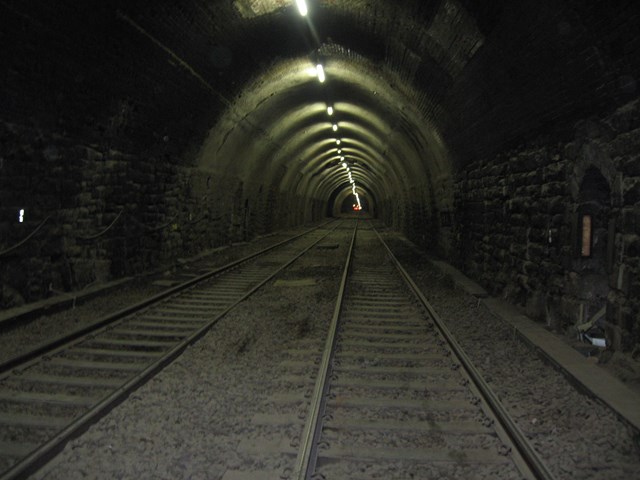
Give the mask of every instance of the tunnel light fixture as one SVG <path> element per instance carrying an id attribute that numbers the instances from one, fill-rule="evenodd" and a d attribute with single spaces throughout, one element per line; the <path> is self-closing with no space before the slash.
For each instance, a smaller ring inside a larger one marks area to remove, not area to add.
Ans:
<path id="1" fill-rule="evenodd" d="M 329 116 L 332 116 L 334 112 L 334 110 L 332 106 L 328 106 L 327 108 L 327 112 Z"/>
<path id="2" fill-rule="evenodd" d="M 308 12 L 308 8 L 305 0 L 296 0 L 296 2 L 299 12 L 302 17 L 306 16 Z"/>
<path id="3" fill-rule="evenodd" d="M 321 64 L 317 64 L 316 67 L 317 76 L 320 83 L 324 83 L 326 78 L 323 66 Z"/>
<path id="4" fill-rule="evenodd" d="M 348 169 L 348 167 L 347 163 L 343 161 L 342 166 L 346 169 Z"/>
<path id="5" fill-rule="evenodd" d="M 341 144 L 341 140 L 337 139 L 336 140 L 336 144 L 339 145 Z"/>
<path id="6" fill-rule="evenodd" d="M 333 124 L 332 128 L 334 132 L 338 130 L 338 126 L 337 124 Z"/>
<path id="7" fill-rule="evenodd" d="M 338 154 L 341 154 L 342 152 L 341 148 L 340 150 L 339 148 L 337 151 Z"/>
<path id="8" fill-rule="evenodd" d="M 24 222 L 24 218 L 25 210 L 20 208 L 18 218 L 19 223 L 23 223 Z"/>

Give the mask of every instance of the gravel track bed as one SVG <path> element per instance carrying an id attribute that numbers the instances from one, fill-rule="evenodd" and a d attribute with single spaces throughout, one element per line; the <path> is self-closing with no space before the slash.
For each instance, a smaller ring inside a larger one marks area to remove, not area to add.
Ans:
<path id="1" fill-rule="evenodd" d="M 355 366 L 355 365 L 362 366 L 405 368 L 413 368 L 417 369 L 424 368 L 450 368 L 451 364 L 451 360 L 443 358 L 441 359 L 416 360 L 408 361 L 400 359 L 378 359 L 370 360 L 363 357 L 356 359 L 352 358 L 336 362 L 336 364 L 342 366 L 346 365 Z"/>
<path id="2" fill-rule="evenodd" d="M 7 414 L 29 414 L 45 416 L 50 416 L 68 418 L 72 418 L 76 416 L 84 410 L 83 408 L 66 405 L 57 405 L 47 404 L 35 405 L 27 403 L 15 403 L 6 401 L 0 401 L 0 412 Z"/>
<path id="3" fill-rule="evenodd" d="M 15 426 L 5 427 L 0 435 L 0 441 L 18 441 L 20 442 L 37 444 L 45 441 L 55 433 L 55 429 L 44 427 L 30 427 L 32 428 Z"/>
<path id="4" fill-rule="evenodd" d="M 351 463 L 349 480 L 397 480 L 420 479 L 463 479 L 494 480 L 498 477 L 502 480 L 521 480 L 521 475 L 516 471 L 488 465 L 473 466 L 457 465 L 453 463 L 427 465 L 423 464 L 419 465 L 399 462 L 389 462 L 383 465 L 378 462 L 374 464 L 365 462 L 357 463 Z M 329 464 L 320 467 L 317 472 L 328 478 L 343 478 L 345 464 L 335 465 Z"/>
<path id="5" fill-rule="evenodd" d="M 111 390 L 107 388 L 99 387 L 75 386 L 66 386 L 46 383 L 20 382 L 19 377 L 12 377 L 12 381 L 3 382 L 2 388 L 14 392 L 46 393 L 75 395 L 79 396 L 88 397 L 101 398 L 108 394 Z"/>
<path id="6" fill-rule="evenodd" d="M 379 434 L 364 432 L 356 432 L 352 433 L 341 431 L 339 435 L 335 435 L 332 428 L 326 428 L 323 434 L 323 439 L 330 440 L 332 448 L 337 445 L 343 448 L 354 447 L 384 449 L 391 449 L 402 448 L 411 449 L 418 448 L 444 450 L 468 450 L 472 444 L 475 449 L 485 450 L 489 452 L 496 452 L 503 445 L 502 441 L 490 434 L 459 435 L 442 432 L 429 433 L 404 431 L 396 433 L 392 432 L 386 433 L 382 442 Z"/>
<path id="7" fill-rule="evenodd" d="M 312 361 L 321 350 L 333 311 L 349 231 L 342 231 L 339 250 L 312 249 L 306 261 L 295 263 L 280 279 L 317 278 L 317 284 L 299 287 L 271 286 L 258 292 L 227 315 L 204 337 L 185 351 L 181 356 L 81 436 L 68 444 L 62 453 L 35 474 L 32 478 L 54 480 L 131 478 L 178 479 L 220 479 L 227 470 L 282 470 L 293 465 L 296 457 L 280 454 L 256 455 L 245 451 L 243 445 L 248 441 L 289 442 L 300 436 L 302 425 L 265 426 L 254 424 L 256 414 L 283 413 L 273 396 L 281 393 L 303 395 L 308 386 L 278 384 L 278 377 L 290 374 L 280 363 L 300 357 L 289 352 L 308 351 L 307 360 Z M 306 412 L 307 402 L 289 405 L 288 414 Z M 329 276 L 320 278 L 315 274 L 320 265 Z"/>
<path id="8" fill-rule="evenodd" d="M 375 420 L 404 421 L 411 419 L 417 421 L 446 423 L 456 421 L 475 421 L 482 425 L 486 418 L 483 413 L 469 403 L 469 409 L 429 410 L 429 406 L 425 402 L 425 410 L 418 409 L 392 408 L 388 407 L 382 408 L 344 407 L 336 406 L 332 406 L 332 413 L 335 419 L 342 418 L 353 418 L 355 413 L 359 417 Z"/>
<path id="9" fill-rule="evenodd" d="M 63 366 L 51 365 L 44 363 L 38 365 L 28 371 L 38 374 L 82 378 L 117 379 L 125 380 L 131 376 L 131 372 L 99 369 L 85 368 L 79 368 Z"/>
<path id="10" fill-rule="evenodd" d="M 489 384 L 506 406 L 523 432 L 536 432 L 532 437 L 536 448 L 557 479 L 607 479 L 640 478 L 640 446 L 634 432 L 616 418 L 609 409 L 576 390 L 562 374 L 543 361 L 530 347 L 519 340 L 510 328 L 479 304 L 477 299 L 454 287 L 451 281 L 434 269 L 425 257 L 417 259 L 415 250 L 405 241 L 394 235 L 385 235 L 396 255 L 443 319 Z M 634 465 L 634 473 L 630 477 L 627 465 Z"/>
<path id="11" fill-rule="evenodd" d="M 424 401 L 426 402 L 467 399 L 467 393 L 465 389 L 455 390 L 431 388 L 426 388 L 421 390 L 404 390 L 400 392 L 393 389 L 388 389 L 377 393 L 375 397 L 386 400 L 392 400 L 403 399 Z M 357 398 L 367 397 L 371 392 L 371 388 L 360 388 L 352 386 L 332 386 L 331 392 L 338 397 L 342 396 L 347 397 L 359 397 Z"/>
<path id="12" fill-rule="evenodd" d="M 131 478 L 178 479 L 220 479 L 227 470 L 281 470 L 292 467 L 293 457 L 279 454 L 252 455 L 241 447 L 248 440 L 290 441 L 300 434 L 301 425 L 256 425 L 252 419 L 258 414 L 296 414 L 306 412 L 308 401 L 302 397 L 313 385 L 271 381 L 286 375 L 307 375 L 307 370 L 284 368 L 281 363 L 288 360 L 313 360 L 319 357 L 331 315 L 346 242 L 341 240 L 339 250 L 314 249 L 312 255 L 286 272 L 282 279 L 317 278 L 318 284 L 295 288 L 278 286 L 260 291 L 224 318 L 211 332 L 72 443 L 32 478 L 54 480 Z M 477 300 L 455 289 L 429 266 L 427 261 L 404 263 L 471 357 L 548 462 L 559 479 L 598 479 L 639 478 L 640 454 L 629 431 L 605 407 L 574 390 L 563 376 L 540 360 L 527 346 L 513 338 L 513 332 L 477 305 Z M 468 479 L 519 479 L 517 472 L 497 470 L 493 466 L 459 465 L 449 463 L 416 466 L 408 462 L 354 463 L 349 479 L 463 478 Z M 468 401 L 470 410 L 426 411 L 421 419 L 436 422 L 467 420 L 483 422 L 484 416 L 464 392 L 428 390 L 412 392 L 412 399 L 429 401 L 444 398 Z M 371 409 L 372 418 L 402 418 L 402 409 Z M 25 345 L 37 343 L 28 331 L 22 340 L 6 336 L 24 328 L 2 334 L 0 341 Z M 345 467 L 327 463 L 317 471 L 333 479 Z M 300 395 L 301 400 L 288 403 L 273 401 L 274 394 Z M 70 392 L 67 388 L 44 384 L 33 387 L 33 391 Z M 64 322 L 35 333 L 43 339 L 64 327 Z M 104 389 L 74 388 L 75 394 L 95 396 Z M 409 353 L 430 353 L 443 347 L 414 348 Z M 117 293 L 103 302 L 123 307 Z M 344 395 L 358 396 L 358 389 L 345 389 Z M 90 302 L 65 314 L 74 316 Z M 600 465 L 598 472 L 592 469 L 594 457 Z M 387 399 L 397 398 L 393 391 L 387 391 Z M 398 354 L 398 349 L 386 349 L 385 353 Z M 10 430 L 14 434 L 24 434 L 23 430 Z M 319 273 L 331 275 L 319 280 Z M 349 416 L 348 407 L 339 410 Z"/>
<path id="13" fill-rule="evenodd" d="M 75 308 L 40 317 L 10 329 L 0 330 L 0 342 L 3 347 L 0 351 L 0 362 L 10 359 L 35 346 L 67 333 L 91 324 L 103 317 L 164 291 L 167 287 L 153 285 L 154 281 L 178 277 L 183 273 L 192 273 L 204 267 L 213 268 L 222 266 L 282 241 L 290 235 L 302 232 L 302 228 L 292 230 L 256 239 L 249 243 L 235 246 L 192 259 L 178 260 L 175 265 L 167 266 L 162 273 L 141 275 L 130 282 L 91 299 L 85 300 Z M 71 296 L 77 292 L 68 292 Z"/>

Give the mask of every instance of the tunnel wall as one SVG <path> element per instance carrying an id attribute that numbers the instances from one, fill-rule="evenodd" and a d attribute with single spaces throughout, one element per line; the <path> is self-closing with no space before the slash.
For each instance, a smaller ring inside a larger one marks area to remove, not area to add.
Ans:
<path id="1" fill-rule="evenodd" d="M 459 264 L 484 284 L 493 294 L 502 295 L 521 307 L 530 315 L 557 329 L 565 330 L 592 317 L 605 305 L 607 337 L 616 348 L 631 350 L 640 344 L 640 276 L 640 101 L 636 100 L 623 106 L 612 114 L 599 119 L 595 117 L 576 123 L 573 138 L 556 138 L 546 135 L 484 161 L 475 161 L 459 174 L 456 189 L 455 241 Z M 580 236 L 578 203 L 580 187 L 589 168 L 597 171 L 609 186 L 609 223 L 599 227 L 606 230 L 600 237 L 601 266 L 594 267 L 592 259 L 581 259 L 579 248 Z"/>
<path id="2" fill-rule="evenodd" d="M 7 308 L 46 297 L 56 292 L 81 289 L 91 284 L 138 273 L 162 265 L 171 265 L 176 259 L 235 242 L 247 241 L 256 236 L 312 220 L 300 210 L 292 207 L 303 203 L 303 199 L 262 185 L 243 184 L 240 180 L 215 175 L 190 166 L 177 164 L 166 157 L 153 158 L 75 142 L 71 139 L 61 139 L 44 132 L 23 126 L 4 124 L 0 135 L 4 148 L 0 170 L 0 208 L 2 215 L 0 234 L 3 255 L 0 259 L 1 307 Z M 315 206 L 316 218 L 322 218 L 322 205 Z M 19 209 L 25 209 L 24 222 L 19 223 Z"/>
<path id="3" fill-rule="evenodd" d="M 240 178 L 203 171 L 195 166 L 195 157 L 209 129 L 248 76 L 251 65 L 198 54 L 203 49 L 216 52 L 198 31 L 207 28 L 208 17 L 200 15 L 193 5 L 180 13 L 161 11 L 167 6 L 140 6 L 144 14 L 137 14 L 137 7 L 122 1 L 129 15 L 120 15 L 117 1 L 80 5 L 9 1 L 1 6 L 2 59 L 0 132 L 0 309 L 47 297 L 54 292 L 76 290 L 92 284 L 173 263 L 177 258 L 310 220 L 318 205 L 303 211 L 304 200 L 266 185 L 252 184 Z M 24 223 L 19 223 L 18 210 L 25 209 Z M 233 83 L 226 76 L 233 65 Z"/>

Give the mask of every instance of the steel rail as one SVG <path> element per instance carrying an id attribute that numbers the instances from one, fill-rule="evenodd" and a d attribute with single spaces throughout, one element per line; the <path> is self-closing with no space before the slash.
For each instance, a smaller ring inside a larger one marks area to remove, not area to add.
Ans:
<path id="1" fill-rule="evenodd" d="M 239 304 L 248 298 L 332 233 L 339 227 L 340 223 L 331 230 L 289 260 L 209 321 L 177 344 L 142 371 L 127 381 L 81 416 L 10 468 L 0 474 L 0 480 L 13 480 L 25 478 L 34 473 L 45 463 L 55 455 L 69 441 L 81 433 L 120 403 L 129 395 L 175 359 L 188 347 L 201 338 L 226 315 Z M 295 237 L 295 239 L 321 228 L 317 227 Z M 198 283 L 191 280 L 189 284 Z M 279 244 L 288 243 L 291 239 Z"/>
<path id="2" fill-rule="evenodd" d="M 142 301 L 126 307 L 118 311 L 103 317 L 94 323 L 83 327 L 44 343 L 27 352 L 20 354 L 0 363 L 0 379 L 5 378 L 3 374 L 13 369 L 69 343 L 101 328 L 133 314 L 181 292 L 203 281 L 230 270 L 244 263 L 267 253 L 306 235 L 330 223 L 327 222 L 255 253 L 251 254 L 206 273 L 193 278 Z"/>
<path id="3" fill-rule="evenodd" d="M 327 380 L 331 373 L 331 361 L 335 352 L 338 324 L 352 260 L 353 252 L 358 229 L 358 221 L 356 221 L 342 276 L 337 299 L 326 342 L 315 385 L 309 412 L 302 434 L 300 446 L 292 474 L 292 478 L 300 480 L 308 478 L 314 473 L 317 456 L 317 447 L 322 428 L 322 412 L 324 412 L 329 384 Z"/>
<path id="4" fill-rule="evenodd" d="M 524 461 L 538 480 L 554 480 L 554 477 L 508 412 L 466 354 L 446 325 L 393 253 L 377 230 L 372 226 L 374 231 L 385 248 L 390 259 L 394 264 L 407 284 L 417 297 L 430 315 L 434 323 L 451 348 L 452 352 L 463 366 L 466 372 L 489 406 L 492 412 L 499 422 L 511 441 L 515 445 Z"/>

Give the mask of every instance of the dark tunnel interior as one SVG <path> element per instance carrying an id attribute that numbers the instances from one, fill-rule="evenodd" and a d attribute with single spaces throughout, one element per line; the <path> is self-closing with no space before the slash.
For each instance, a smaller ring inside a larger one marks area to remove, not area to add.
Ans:
<path id="1" fill-rule="evenodd" d="M 93 284 L 150 270 L 181 257 L 341 214 L 372 216 L 404 234 L 420 247 L 451 262 L 494 294 L 508 299 L 528 315 L 556 330 L 566 329 L 605 309 L 606 332 L 615 349 L 640 352 L 640 104 L 637 84 L 640 72 L 640 7 L 634 1 L 523 0 L 518 2 L 469 0 L 309 0 L 306 17 L 288 0 L 106 0 L 99 2 L 1 0 L 0 4 L 2 85 L 0 92 L 0 308 L 44 298 L 54 291 L 74 291 Z"/>

